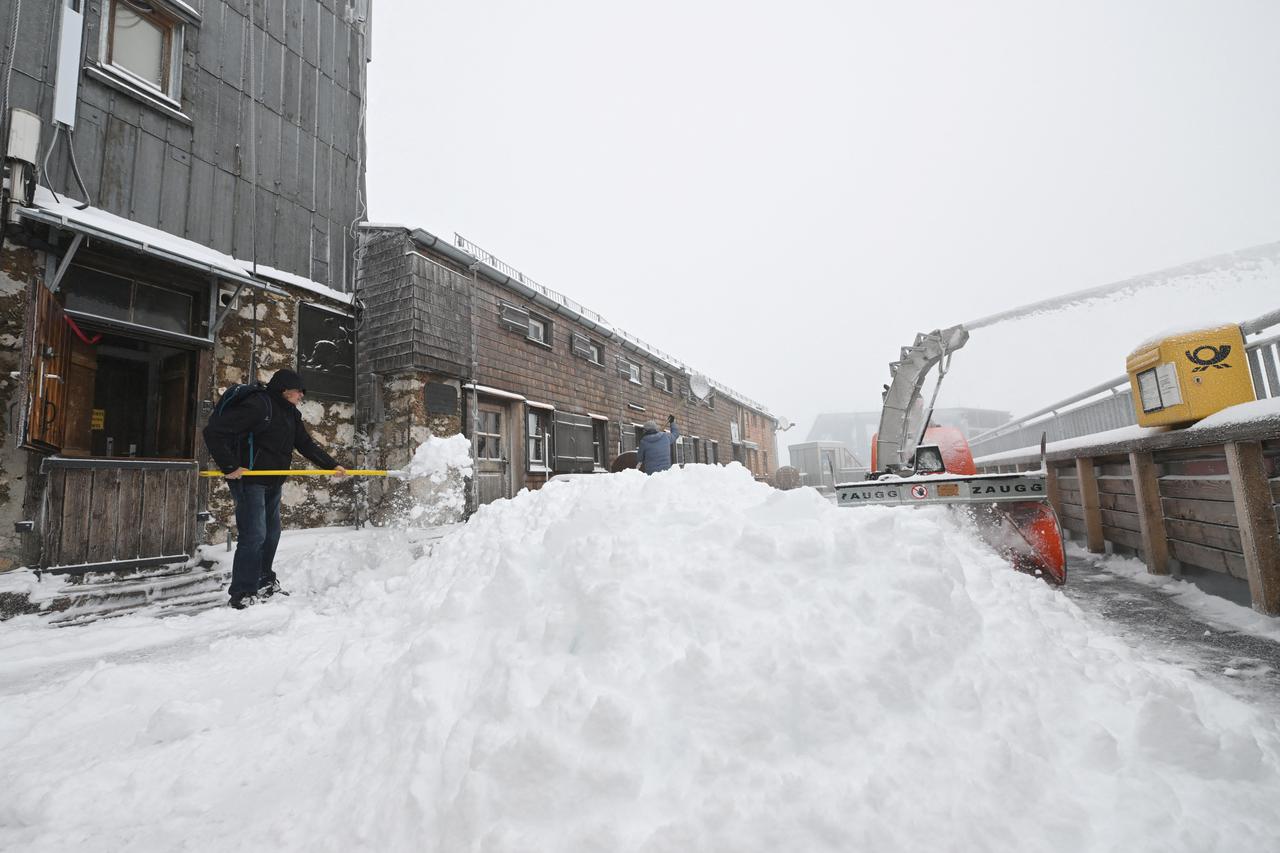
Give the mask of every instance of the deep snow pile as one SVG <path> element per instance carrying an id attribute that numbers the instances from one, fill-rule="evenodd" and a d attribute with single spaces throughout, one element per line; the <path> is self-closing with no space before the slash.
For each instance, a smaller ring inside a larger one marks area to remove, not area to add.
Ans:
<path id="1" fill-rule="evenodd" d="M 1273 720 L 1177 668 L 1145 661 L 1047 585 L 1009 570 L 942 509 L 836 508 L 812 491 L 777 492 L 734 467 L 693 466 L 647 478 L 635 472 L 565 481 L 487 508 L 416 562 L 400 538 L 329 533 L 295 541 L 279 571 L 304 593 L 249 610 L 159 621 L 136 618 L 53 632 L 26 618 L 0 628 L 0 849 L 242 849 L 503 851 L 1146 850 L 1266 849 L 1274 841 L 1273 806 L 1280 794 L 1280 732 Z M 123 649 L 94 664 L 93 648 Z"/>

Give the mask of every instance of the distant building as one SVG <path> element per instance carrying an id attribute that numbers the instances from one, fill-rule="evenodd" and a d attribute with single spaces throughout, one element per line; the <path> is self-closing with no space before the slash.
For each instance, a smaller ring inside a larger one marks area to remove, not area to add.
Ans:
<path id="1" fill-rule="evenodd" d="M 799 471 L 801 485 L 814 487 L 825 494 L 833 493 L 835 484 L 863 480 L 870 469 L 863 460 L 851 452 L 846 444 L 836 441 L 812 441 L 788 446 L 790 465 Z"/>
<path id="2" fill-rule="evenodd" d="M 841 442 L 859 459 L 865 462 L 869 461 L 872 437 L 878 430 L 881 412 L 826 413 L 818 415 L 807 436 L 808 442 Z M 998 410 L 967 408 L 941 408 L 934 411 L 933 424 L 953 426 L 962 430 L 967 438 L 1009 422 L 1011 413 Z"/>

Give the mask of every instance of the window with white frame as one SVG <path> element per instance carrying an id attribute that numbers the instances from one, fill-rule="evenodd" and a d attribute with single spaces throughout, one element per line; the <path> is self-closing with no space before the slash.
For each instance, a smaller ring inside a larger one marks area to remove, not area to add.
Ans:
<path id="1" fill-rule="evenodd" d="M 619 375 L 627 379 L 634 384 L 641 384 L 641 368 L 639 364 L 631 361 L 619 355 L 616 359 L 616 364 Z"/>
<path id="2" fill-rule="evenodd" d="M 530 341 L 546 346 L 551 346 L 552 340 L 551 321 L 538 315 L 530 314 L 528 322 L 528 329 L 527 336 Z"/>
<path id="3" fill-rule="evenodd" d="M 539 409 L 530 408 L 527 412 L 526 437 L 527 447 L 527 465 L 530 470 L 547 470 L 547 441 L 548 411 Z"/>
<path id="4" fill-rule="evenodd" d="M 100 57 L 104 66 L 126 82 L 178 102 L 181 96 L 180 75 L 184 26 L 179 19 L 165 12 L 160 4 L 153 2 L 133 2 L 129 0 L 108 0 L 104 5 L 104 24 L 102 28 Z"/>

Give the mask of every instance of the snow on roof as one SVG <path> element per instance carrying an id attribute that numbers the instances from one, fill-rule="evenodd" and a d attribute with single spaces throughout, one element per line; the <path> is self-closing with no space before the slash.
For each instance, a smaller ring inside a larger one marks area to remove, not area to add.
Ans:
<path id="1" fill-rule="evenodd" d="M 255 270 L 258 276 L 296 287 L 339 302 L 350 305 L 353 300 L 353 294 L 342 292 L 299 275 L 280 270 L 258 263 Z M 247 260 L 237 260 L 247 274 L 254 270 L 254 262 Z"/>
<path id="2" fill-rule="evenodd" d="M 201 244 L 131 220 L 92 206 L 80 208 L 77 202 L 65 196 L 58 197 L 49 189 L 39 185 L 36 189 L 33 208 L 22 208 L 24 214 L 37 214 L 31 218 L 54 218 L 71 229 L 97 233 L 105 238 L 115 237 L 145 250 L 154 250 L 176 256 L 240 280 L 247 277 L 243 263 L 226 254 Z"/>
<path id="3" fill-rule="evenodd" d="M 1133 354 L 1149 348 L 1167 339 L 1187 336 L 1213 329 L 1220 329 L 1227 326 L 1238 326 L 1240 322 L 1220 318 L 1197 321 L 1193 324 L 1188 321 L 1153 333 L 1136 345 L 1130 353 Z"/>
<path id="4" fill-rule="evenodd" d="M 466 383 L 462 387 L 469 390 L 473 389 L 478 391 L 482 394 L 486 394 L 520 401 L 525 401 L 527 398 L 519 394 L 488 386 L 482 385 L 477 385 L 470 383 Z"/>

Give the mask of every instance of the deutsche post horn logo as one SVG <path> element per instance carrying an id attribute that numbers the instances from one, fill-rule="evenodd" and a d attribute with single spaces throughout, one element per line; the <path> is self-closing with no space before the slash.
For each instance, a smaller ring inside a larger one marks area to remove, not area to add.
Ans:
<path id="1" fill-rule="evenodd" d="M 1196 365 L 1192 372 L 1202 372 L 1212 367 L 1216 369 L 1230 368 L 1231 365 L 1223 363 L 1230 355 L 1232 348 L 1230 344 L 1225 344 L 1220 347 L 1209 345 L 1203 345 L 1185 353 L 1187 358 Z"/>

